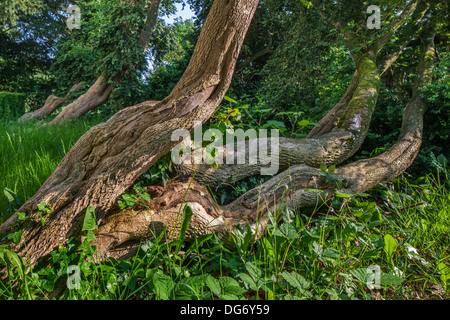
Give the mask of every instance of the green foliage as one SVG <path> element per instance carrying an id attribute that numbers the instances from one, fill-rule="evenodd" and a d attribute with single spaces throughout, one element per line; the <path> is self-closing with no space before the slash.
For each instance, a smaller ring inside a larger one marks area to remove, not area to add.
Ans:
<path id="1" fill-rule="evenodd" d="M 391 147 L 397 140 L 402 123 L 402 112 L 406 105 L 410 101 L 413 82 L 416 77 L 410 67 L 413 62 L 417 64 L 417 48 L 408 48 L 405 53 L 394 65 L 389 75 L 385 75 L 385 80 L 380 89 L 380 94 L 367 136 L 361 148 L 356 154 L 355 158 L 357 159 L 375 156 Z M 450 138 L 450 126 L 449 122 L 450 116 L 450 76 L 449 72 L 450 64 L 450 55 L 447 47 L 438 45 L 439 55 L 436 59 L 432 73 L 432 83 L 420 89 L 421 95 L 427 106 L 424 117 L 422 145 L 418 156 L 407 172 L 417 177 L 434 170 L 433 159 L 441 154 L 449 160 L 450 154 L 447 145 Z"/>
<path id="2" fill-rule="evenodd" d="M 153 68 L 149 71 L 149 75 L 147 79 L 147 92 L 149 99 L 156 100 L 161 100 L 168 96 L 171 91 L 183 74 L 190 60 L 198 36 L 195 27 L 191 21 L 177 21 L 172 26 L 168 26 L 161 30 L 160 38 L 164 38 L 164 42 L 159 42 L 156 46 L 157 55 L 155 56 Z"/>
<path id="3" fill-rule="evenodd" d="M 25 113 L 25 103 L 26 95 L 22 93 L 0 92 L 0 119 L 6 120 L 10 120 L 15 119 L 19 117 Z"/>
<path id="4" fill-rule="evenodd" d="M 40 7 L 38 11 L 33 10 L 33 5 L 29 6 L 30 10 L 20 10 L 0 17 L 8 19 L 15 16 L 15 24 L 0 24 L 0 90 L 15 92 L 21 92 L 27 94 L 27 111 L 41 107 L 55 85 L 53 76 L 49 71 L 54 59 L 57 44 L 68 37 L 65 14 L 62 9 L 68 4 L 63 0 L 59 0 L 38 2 L 26 1 L 12 1 L 26 5 L 33 2 Z M 0 6 L 11 4 L 11 1 L 1 2 Z M 11 10 L 13 6 L 6 9 Z"/>

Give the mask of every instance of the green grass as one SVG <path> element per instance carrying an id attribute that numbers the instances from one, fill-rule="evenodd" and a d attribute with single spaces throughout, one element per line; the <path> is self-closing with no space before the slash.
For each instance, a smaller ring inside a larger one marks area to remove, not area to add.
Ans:
<path id="1" fill-rule="evenodd" d="M 43 126 L 41 122 L 20 123 L 0 121 L 0 223 L 10 216 L 23 202 L 34 194 L 56 168 L 65 154 L 79 138 L 83 134 L 92 126 L 100 121 L 100 119 L 92 119 L 88 122 L 81 120 L 61 126 Z"/>
<path id="2" fill-rule="evenodd" d="M 158 238 L 142 243 L 139 251 L 133 258 L 123 261 L 108 260 L 101 263 L 94 263 L 95 248 L 87 242 L 78 243 L 72 239 L 66 244 L 51 253 L 51 259 L 46 265 L 38 265 L 26 274 L 27 263 L 5 247 L 0 247 L 0 269 L 7 266 L 7 278 L 0 279 L 0 299 L 143 299 L 265 299 L 272 300 L 311 299 L 449 299 L 450 258 L 450 181 L 447 169 L 441 169 L 415 180 L 402 176 L 389 183 L 372 190 L 367 195 L 351 196 L 341 194 L 318 208 L 292 210 L 282 207 L 269 214 L 271 221 L 262 240 L 254 241 L 247 230 L 236 230 L 234 248 L 225 247 L 214 234 L 198 237 L 191 243 L 166 238 L 164 233 Z M 64 127 L 36 128 L 36 124 L 19 125 L 15 124 L 3 126 L 1 152 L 9 161 L 1 161 L 1 175 L 8 178 L 4 185 L 26 198 L 32 194 L 53 170 L 64 154 L 89 125 L 82 122 L 77 122 Z M 95 224 L 87 222 L 85 230 L 92 235 Z M 373 279 L 378 286 L 372 289 Z"/>

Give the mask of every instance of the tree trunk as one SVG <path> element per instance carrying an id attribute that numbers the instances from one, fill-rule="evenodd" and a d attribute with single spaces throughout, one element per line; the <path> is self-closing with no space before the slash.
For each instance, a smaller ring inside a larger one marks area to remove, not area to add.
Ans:
<path id="1" fill-rule="evenodd" d="M 403 112 L 402 129 L 398 141 L 387 151 L 377 157 L 356 161 L 336 169 L 335 177 L 343 182 L 343 186 L 339 186 L 335 183 L 327 183 L 318 169 L 304 165 L 294 166 L 274 177 L 260 186 L 249 191 L 230 204 L 220 207 L 215 202 L 206 189 L 191 178 L 187 181 L 182 178 L 171 179 L 165 188 L 159 187 L 148 187 L 147 191 L 151 194 L 152 200 L 124 210 L 116 210 L 99 227 L 95 241 L 100 259 L 108 257 L 119 259 L 127 258 L 134 254 L 141 240 L 158 236 L 165 228 L 167 239 L 176 238 L 181 228 L 182 214 L 184 206 L 189 205 L 193 212 L 192 221 L 186 235 L 190 239 L 206 234 L 214 232 L 228 245 L 232 244 L 230 236 L 237 226 L 250 226 L 256 238 L 261 236 L 269 219 L 266 211 L 275 213 L 284 206 L 299 208 L 321 204 L 337 192 L 351 194 L 362 193 L 382 183 L 388 182 L 399 175 L 411 165 L 419 151 L 422 139 L 423 116 L 427 106 L 420 96 L 419 87 L 430 83 L 434 52 L 434 26 L 429 24 L 421 34 L 422 47 L 418 71 L 418 79 L 414 85 L 412 97 Z M 322 193 L 313 192 L 307 189 L 320 189 Z"/>
<path id="2" fill-rule="evenodd" d="M 33 120 L 39 120 L 44 119 L 52 113 L 58 108 L 66 103 L 70 101 L 70 95 L 81 88 L 84 82 L 80 82 L 72 87 L 66 95 L 65 97 L 58 97 L 54 95 L 51 95 L 47 98 L 43 107 L 33 112 L 25 113 L 20 119 L 19 117 L 19 122 L 23 122 Z"/>
<path id="3" fill-rule="evenodd" d="M 95 82 L 87 91 L 77 99 L 68 105 L 50 122 L 49 121 L 49 125 L 61 124 L 69 120 L 73 120 L 77 119 L 84 114 L 93 109 L 101 105 L 107 101 L 115 87 L 114 85 L 108 82 L 108 77 L 101 75 Z"/>
<path id="4" fill-rule="evenodd" d="M 94 109 L 100 106 L 106 102 L 115 88 L 114 84 L 110 83 L 110 77 L 105 75 L 100 75 L 91 87 L 82 95 L 63 109 L 49 124 L 54 125 L 61 124 L 69 120 L 73 120 L 77 119 L 89 111 Z M 148 48 L 153 29 L 157 21 L 158 12 L 161 0 L 153 0 L 150 5 L 149 11 L 144 26 L 141 31 L 138 43 L 142 48 L 144 54 Z M 45 118 L 58 108 L 68 102 L 68 96 L 65 98 L 60 98 L 53 96 L 48 97 L 45 105 L 33 114 L 23 116 L 21 121 L 25 121 L 36 117 Z M 129 72 L 133 68 L 130 68 L 114 78 L 114 82 L 119 81 L 121 77 Z"/>
<path id="5" fill-rule="evenodd" d="M 398 36 L 399 39 L 394 42 L 394 47 L 378 58 L 365 56 L 366 63 L 358 63 L 357 59 L 361 59 L 361 55 L 353 52 L 352 56 L 356 69 L 347 89 L 340 101 L 327 113 L 309 133 L 306 139 L 279 138 L 279 157 L 276 164 L 280 170 L 285 170 L 291 166 L 303 164 L 317 168 L 322 162 L 328 165 L 337 165 L 348 159 L 359 149 L 365 138 L 375 106 L 380 78 L 398 58 L 403 50 L 428 20 L 423 18 L 428 10 L 427 6 L 421 1 L 417 6 L 417 1 L 413 0 L 405 8 L 403 16 L 415 9 L 412 18 L 420 23 L 407 25 Z M 195 175 L 195 179 L 202 184 L 217 188 L 219 183 L 229 184 L 260 173 L 262 163 L 258 157 L 256 164 L 246 163 L 238 166 L 234 165 L 237 159 L 249 156 L 250 141 L 246 141 L 245 149 L 233 151 L 234 145 L 226 145 L 221 148 L 217 148 L 217 152 L 226 155 L 227 150 L 233 153 L 234 162 L 217 167 L 206 164 L 186 163 L 174 164 L 178 173 L 184 175 Z M 271 141 L 263 138 L 252 141 L 253 145 L 267 144 L 270 150 Z M 355 46 L 359 46 L 357 37 L 347 41 L 350 50 Z M 365 74 L 365 83 L 361 85 L 358 70 L 360 74 Z M 378 73 L 370 62 L 373 58 L 376 62 Z M 373 100 L 368 102 L 367 98 L 374 92 Z M 198 148 L 192 142 L 189 146 L 193 150 Z M 362 129 L 354 130 L 358 122 Z M 377 44 L 380 51 L 384 44 Z M 380 41 L 384 42 L 387 36 L 383 36 Z M 364 119 L 367 123 L 361 124 L 360 119 Z M 399 29 L 398 22 L 394 29 Z"/>
<path id="6" fill-rule="evenodd" d="M 30 218 L 19 226 L 23 231 L 19 245 L 11 244 L 19 253 L 28 257 L 32 265 L 58 245 L 64 243 L 69 237 L 79 233 L 86 207 L 93 206 L 100 223 L 119 196 L 143 173 L 151 167 L 160 157 L 168 152 L 177 142 L 171 141 L 171 132 L 182 127 L 192 132 L 194 122 L 207 120 L 221 102 L 230 84 L 237 59 L 246 33 L 259 0 L 216 0 L 204 25 L 189 65 L 179 82 L 168 97 L 156 104 L 146 102 L 121 110 L 106 122 L 92 128 L 78 140 L 53 173 L 32 198 L 27 201 L 17 212 L 25 212 Z M 45 202 L 54 210 L 46 219 L 45 225 L 35 224 L 39 217 L 35 209 L 40 202 Z M 16 213 L 0 227 L 0 232 L 4 232 L 16 222 L 18 217 Z"/>
<path id="7" fill-rule="evenodd" d="M 32 266 L 58 245 L 66 242 L 70 236 L 79 237 L 85 210 L 88 206 L 94 207 L 99 225 L 97 236 L 98 252 L 100 256 L 126 257 L 136 249 L 139 240 L 153 236 L 168 227 L 168 237 L 177 237 L 180 227 L 183 206 L 189 204 L 193 211 L 192 223 L 187 235 L 191 237 L 214 231 L 227 243 L 235 225 L 249 225 L 257 237 L 261 236 L 268 219 L 267 210 L 275 212 L 277 207 L 285 205 L 296 207 L 310 206 L 325 201 L 336 192 L 359 193 L 392 179 L 409 167 L 419 150 L 422 136 L 422 121 L 425 105 L 418 91 L 419 87 L 429 82 L 432 63 L 434 30 L 430 25 L 421 34 L 422 44 L 418 75 L 411 100 L 403 111 L 403 126 L 398 142 L 390 149 L 377 157 L 358 161 L 337 168 L 334 175 L 343 184 L 327 183 L 318 168 L 305 164 L 292 166 L 255 189 L 249 191 L 230 204 L 222 207 L 217 206 L 205 188 L 195 181 L 179 179 L 170 181 L 166 187 L 149 187 L 148 191 L 152 194 L 152 201 L 142 208 L 136 207 L 120 211 L 115 204 L 116 199 L 162 156 L 171 150 L 178 142 L 171 140 L 173 130 L 184 128 L 192 132 L 197 121 L 204 122 L 210 117 L 222 100 L 230 84 L 235 64 L 247 30 L 257 5 L 258 0 L 216 0 L 206 20 L 189 65 L 182 77 L 169 96 L 159 102 L 146 102 L 120 111 L 106 122 L 91 128 L 71 149 L 54 172 L 33 197 L 18 210 L 31 218 L 19 223 L 17 212 L 0 227 L 0 233 L 12 232 L 20 228 L 23 232 L 20 244 L 11 243 L 12 249 L 27 257 Z M 356 151 L 353 144 L 359 147 L 366 134 L 377 98 L 380 79 L 374 51 L 369 50 L 353 55 L 359 79 L 353 94 L 334 127 L 319 139 L 326 136 L 340 145 L 333 154 L 337 157 Z M 45 201 L 53 210 L 42 227 L 36 205 Z M 316 149 L 306 149 L 302 159 L 317 159 Z M 321 189 L 322 193 L 313 192 L 308 189 Z M 342 134 L 347 140 L 337 139 Z M 327 153 L 326 149 L 319 156 Z"/>
<path id="8" fill-rule="evenodd" d="M 319 132 L 318 138 L 302 139 L 279 138 L 279 157 L 274 160 L 280 169 L 284 170 L 293 165 L 304 164 L 317 168 L 321 163 L 332 164 L 338 164 L 344 161 L 354 154 L 361 146 L 367 133 L 372 115 L 377 101 L 380 78 L 375 61 L 376 57 L 370 54 L 356 54 L 355 61 L 357 71 L 346 93 L 339 104 L 324 119 L 329 122 L 330 127 L 324 127 L 328 132 Z M 179 173 L 191 175 L 196 171 L 196 180 L 205 185 L 216 186 L 218 182 L 230 183 L 259 173 L 265 159 L 260 159 L 259 154 L 255 164 L 248 162 L 237 167 L 234 163 L 226 164 L 215 167 L 205 164 L 199 166 L 194 163 L 180 164 L 175 167 Z M 271 146 L 270 139 L 260 138 L 253 141 L 254 145 L 265 144 Z M 248 157 L 252 140 L 248 140 L 242 152 Z M 218 148 L 225 158 L 227 150 L 233 150 L 234 145 L 228 146 L 226 145 L 222 148 Z M 239 157 L 239 152 L 233 152 L 235 159 Z M 328 121 L 329 118 L 336 121 Z M 268 140 L 267 143 L 261 139 Z"/>

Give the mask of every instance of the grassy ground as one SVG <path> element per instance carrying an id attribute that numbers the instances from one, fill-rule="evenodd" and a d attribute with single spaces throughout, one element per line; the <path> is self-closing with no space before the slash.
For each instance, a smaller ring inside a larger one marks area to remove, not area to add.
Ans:
<path id="1" fill-rule="evenodd" d="M 6 248 L 0 248 L 0 264 L 8 266 L 8 279 L 0 280 L 0 299 L 50 299 L 57 288 L 61 299 L 378 299 L 447 299 L 450 291 L 450 248 L 450 179 L 446 170 L 436 171 L 414 181 L 403 176 L 364 195 L 356 197 L 341 194 L 320 207 L 307 210 L 290 210 L 281 207 L 270 213 L 271 222 L 263 239 L 254 242 L 248 230 L 237 230 L 234 248 L 225 248 L 214 235 L 200 237 L 191 243 L 167 242 L 164 235 L 142 244 L 138 255 L 127 261 L 108 260 L 100 264 L 93 263 L 91 258 L 96 250 L 86 242 L 79 244 L 72 240 L 66 246 L 52 252 L 52 259 L 48 264 L 39 266 L 25 274 L 26 263 Z M 25 197 L 30 196 L 52 171 L 65 152 L 90 125 L 77 122 L 64 128 L 35 128 L 31 125 L 12 125 L 2 128 L 1 167 L 2 185 Z"/>

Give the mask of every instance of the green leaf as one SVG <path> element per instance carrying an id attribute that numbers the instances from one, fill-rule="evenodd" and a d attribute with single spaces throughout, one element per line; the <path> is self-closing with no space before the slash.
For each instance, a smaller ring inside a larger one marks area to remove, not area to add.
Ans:
<path id="1" fill-rule="evenodd" d="M 253 291 L 258 291 L 259 289 L 257 284 L 255 280 L 251 278 L 248 274 L 242 273 L 240 273 L 239 276 L 242 280 L 243 281 L 248 285 L 249 285 L 250 289 L 255 290 Z"/>
<path id="2" fill-rule="evenodd" d="M 446 284 L 450 278 L 450 267 L 449 267 L 442 262 L 438 264 L 438 270 L 440 271 L 441 275 L 440 277 L 442 281 Z"/>
<path id="3" fill-rule="evenodd" d="M 248 290 L 246 290 L 238 285 L 240 284 L 234 279 L 230 277 L 226 276 L 222 276 L 219 280 L 220 285 L 222 289 L 222 298 L 226 299 L 226 297 L 230 298 L 236 296 L 236 297 L 245 293 Z"/>
<path id="4" fill-rule="evenodd" d="M 300 126 L 306 126 L 310 124 L 310 122 L 308 120 L 304 119 L 298 122 L 299 127 Z"/>
<path id="5" fill-rule="evenodd" d="M 393 286 L 397 285 L 402 283 L 405 279 L 397 276 L 385 273 L 381 273 L 380 278 L 380 285 L 387 288 Z"/>
<path id="6" fill-rule="evenodd" d="M 18 215 L 18 219 L 22 221 L 28 219 L 29 217 L 25 215 L 27 214 L 23 212 L 19 212 L 17 213 Z"/>
<path id="7" fill-rule="evenodd" d="M 224 100 L 225 100 L 231 103 L 236 103 L 237 105 L 237 101 L 227 96 L 224 96 Z"/>
<path id="8" fill-rule="evenodd" d="M 135 202 L 137 201 L 137 197 L 135 195 L 126 193 L 122 195 L 122 198 L 125 202 L 126 206 L 130 207 L 134 206 Z"/>
<path id="9" fill-rule="evenodd" d="M 86 211 L 83 223 L 82 231 L 90 231 L 98 229 L 98 226 L 95 214 L 95 209 L 91 206 L 89 206 L 86 210 Z"/>
<path id="10" fill-rule="evenodd" d="M 322 172 L 327 172 L 327 167 L 325 163 L 320 163 L 320 168 Z"/>
<path id="11" fill-rule="evenodd" d="M 279 229 L 284 237 L 290 240 L 291 239 L 293 239 L 297 234 L 297 230 L 292 224 L 288 223 L 283 223 L 280 227 Z"/>
<path id="12" fill-rule="evenodd" d="M 328 169 L 328 173 L 332 175 L 335 173 L 336 166 L 334 165 L 330 165 L 330 167 Z"/>
<path id="13" fill-rule="evenodd" d="M 246 262 L 245 265 L 247 271 L 252 278 L 256 280 L 260 278 L 261 278 L 261 271 L 254 263 L 250 262 Z"/>
<path id="14" fill-rule="evenodd" d="M 309 288 L 310 284 L 309 282 L 305 280 L 305 278 L 296 272 L 293 271 L 289 273 L 286 271 L 282 271 L 281 275 L 291 286 L 299 290 L 302 294 L 310 296 L 310 293 L 306 291 Z"/>
<path id="15" fill-rule="evenodd" d="M 158 298 L 162 300 L 168 300 L 172 298 L 175 285 L 174 281 L 167 275 L 166 275 L 160 270 L 153 274 L 153 278 L 154 292 L 157 297 Z"/>
<path id="16" fill-rule="evenodd" d="M 389 259 L 391 259 L 397 248 L 397 244 L 395 240 L 390 234 L 386 234 L 384 238 L 384 249 Z"/>
<path id="17" fill-rule="evenodd" d="M 139 194 L 139 197 L 143 200 L 149 202 L 150 202 L 151 198 L 149 194 L 147 193 L 141 193 L 143 194 Z"/>
<path id="18" fill-rule="evenodd" d="M 20 243 L 22 232 L 23 234 L 23 230 L 18 230 L 20 231 L 17 231 L 13 233 L 8 234 L 8 235 L 7 239 L 11 240 L 12 239 L 16 244 Z"/>
<path id="19" fill-rule="evenodd" d="M 221 287 L 219 281 L 210 275 L 209 274 L 206 276 L 205 283 L 211 291 L 212 293 L 216 295 L 220 295 L 221 291 Z"/>
<path id="20" fill-rule="evenodd" d="M 351 195 L 346 194 L 342 193 L 335 193 L 335 196 L 341 198 L 351 198 Z"/>

